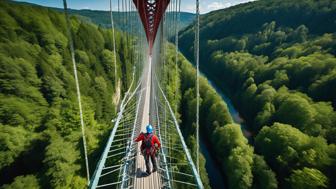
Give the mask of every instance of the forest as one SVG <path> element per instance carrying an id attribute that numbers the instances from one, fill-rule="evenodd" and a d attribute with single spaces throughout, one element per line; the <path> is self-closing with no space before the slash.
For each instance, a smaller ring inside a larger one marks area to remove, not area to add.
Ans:
<path id="1" fill-rule="evenodd" d="M 229 188 L 336 188 L 335 176 L 336 172 L 336 142 L 335 138 L 336 126 L 336 56 L 336 2 L 331 0 L 314 1 L 310 0 L 296 1 L 282 0 L 260 0 L 212 12 L 201 17 L 200 44 L 200 66 L 202 71 L 224 92 L 229 95 L 247 123 L 249 129 L 253 134 L 253 140 L 249 146 L 243 137 L 235 137 L 228 141 L 229 133 L 234 133 L 233 127 L 212 120 L 204 125 L 208 128 L 220 127 L 216 129 L 209 129 L 215 134 L 211 137 L 216 142 L 221 141 L 219 145 L 214 144 L 215 150 L 225 161 L 223 168 L 226 173 Z M 194 29 L 192 25 L 180 32 L 180 48 L 186 57 L 193 61 L 193 47 Z M 239 166 L 245 171 L 239 172 L 236 167 L 234 174 L 229 174 L 234 166 Z M 226 136 L 218 138 L 219 134 Z M 255 154 L 250 157 L 246 154 Z M 233 150 L 227 150 L 228 146 Z"/>
<path id="2" fill-rule="evenodd" d="M 278 188 L 278 183 L 274 172 L 270 169 L 263 156 L 259 155 L 254 152 L 254 147 L 249 144 L 247 139 L 243 134 L 239 124 L 234 124 L 226 104 L 216 92 L 209 83 L 205 77 L 200 77 L 200 130 L 204 138 L 206 138 L 213 148 L 209 149 L 214 152 L 216 158 L 220 164 L 220 169 L 224 170 L 227 180 L 229 188 Z M 178 75 L 176 78 L 176 71 L 171 71 L 166 73 L 163 85 L 167 87 L 167 95 L 171 103 L 178 106 L 178 115 L 180 122 L 182 131 L 189 147 L 193 153 L 193 158 L 196 159 L 196 142 L 195 135 L 196 127 L 195 123 L 196 117 L 196 91 L 195 87 L 196 81 L 196 70 L 188 60 L 182 54 L 178 54 Z M 175 70 L 175 49 L 173 45 L 169 45 L 165 70 Z M 200 173 L 205 189 L 210 187 L 205 166 L 205 159 L 201 154 Z M 176 98 L 174 95 L 174 90 L 176 82 L 175 79 L 179 80 L 180 85 L 177 86 L 180 96 Z"/>
<path id="3" fill-rule="evenodd" d="M 73 70 L 66 32 L 66 23 L 64 14 L 49 8 L 44 8 L 31 5 L 22 5 L 7 1 L 0 1 L 0 143 L 0 187 L 6 189 L 13 188 L 85 188 L 86 184 L 80 125 L 79 123 L 78 108 Z M 113 54 L 112 31 L 81 21 L 76 17 L 71 17 L 72 31 L 74 35 L 75 53 L 78 66 L 78 74 L 82 97 L 84 120 L 86 124 L 86 133 L 88 153 L 92 171 L 100 155 L 102 147 L 112 126 L 111 121 L 116 115 L 116 102 L 112 100 L 117 98 L 116 88 L 124 93 L 130 83 L 133 69 L 132 53 L 131 48 L 127 48 L 131 40 L 122 32 L 116 32 L 116 41 L 117 53 Z M 114 66 L 113 59 L 115 55 L 117 59 L 118 77 L 113 74 Z M 118 83 L 118 78 L 122 78 Z"/>

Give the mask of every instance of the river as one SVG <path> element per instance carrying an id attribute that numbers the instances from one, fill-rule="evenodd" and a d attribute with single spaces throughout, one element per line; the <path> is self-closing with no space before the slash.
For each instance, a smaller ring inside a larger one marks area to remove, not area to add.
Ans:
<path id="1" fill-rule="evenodd" d="M 219 89 L 216 86 L 212 81 L 208 79 L 208 81 L 213 88 L 215 89 L 216 93 L 220 95 L 224 102 L 226 103 L 230 114 L 233 119 L 234 123 L 239 124 L 244 135 L 247 139 L 251 139 L 252 135 L 252 133 L 248 130 L 244 120 L 241 116 L 240 114 L 233 105 L 232 101 Z"/>
<path id="2" fill-rule="evenodd" d="M 206 160 L 206 165 L 205 165 L 208 175 L 210 182 L 210 184 L 211 188 L 216 189 L 225 189 L 225 178 L 224 173 L 221 172 L 219 168 L 220 166 L 219 162 L 215 159 L 214 154 L 213 154 L 208 150 L 212 148 L 211 147 L 204 138 L 206 136 L 201 136 L 200 139 L 200 149 Z M 242 130 L 244 135 L 247 139 L 251 137 L 251 133 L 246 129 L 246 126 L 244 120 L 240 115 L 233 105 L 231 100 L 208 79 L 208 81 L 218 94 L 220 95 L 227 105 L 230 114 L 236 124 L 239 124 Z M 205 77 L 204 73 L 202 75 Z"/>

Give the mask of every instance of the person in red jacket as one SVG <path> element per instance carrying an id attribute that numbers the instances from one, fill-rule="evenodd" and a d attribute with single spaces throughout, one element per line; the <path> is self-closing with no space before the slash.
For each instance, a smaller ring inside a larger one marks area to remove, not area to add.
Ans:
<path id="1" fill-rule="evenodd" d="M 152 172 L 155 172 L 157 169 L 156 154 L 158 150 L 161 146 L 160 142 L 158 138 L 154 133 L 153 135 L 153 128 L 150 124 L 146 126 L 146 129 L 147 133 L 140 133 L 140 134 L 135 140 L 135 142 L 143 141 L 142 142 L 140 149 L 141 147 L 141 152 L 144 157 L 146 165 L 146 173 L 149 175 L 151 173 L 150 168 L 150 158 L 153 166 L 153 168 Z"/>

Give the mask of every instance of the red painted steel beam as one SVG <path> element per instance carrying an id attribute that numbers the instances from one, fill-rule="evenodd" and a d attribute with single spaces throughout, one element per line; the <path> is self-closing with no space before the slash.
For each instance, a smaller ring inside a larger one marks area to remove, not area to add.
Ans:
<path id="1" fill-rule="evenodd" d="M 133 2 L 138 10 L 140 17 L 144 27 L 147 39 L 149 46 L 150 54 L 152 54 L 152 50 L 153 46 L 156 36 L 162 17 L 165 12 L 167 7 L 170 2 L 170 0 L 133 0 Z"/>

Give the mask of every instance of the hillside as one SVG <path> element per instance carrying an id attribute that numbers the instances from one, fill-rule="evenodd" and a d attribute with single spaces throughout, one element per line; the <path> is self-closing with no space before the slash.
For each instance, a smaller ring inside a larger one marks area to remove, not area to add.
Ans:
<path id="1" fill-rule="evenodd" d="M 0 1 L 0 145 L 0 188 L 86 188 L 84 158 L 81 140 L 81 133 L 78 115 L 78 107 L 73 70 L 66 32 L 66 24 L 64 14 L 54 10 L 30 5 L 23 5 L 7 1 Z M 111 128 L 111 120 L 116 114 L 116 106 L 112 100 L 115 95 L 115 84 L 116 76 L 110 70 L 114 70 L 113 56 L 117 56 L 117 68 L 119 75 L 122 79 L 119 88 L 123 91 L 128 88 L 132 74 L 133 66 L 130 58 L 133 52 L 126 40 L 118 31 L 116 35 L 117 55 L 112 52 L 112 32 L 82 21 L 74 17 L 70 19 L 73 27 L 78 73 L 85 119 L 88 153 L 92 171 L 101 153 L 101 143 L 105 143 L 106 137 Z"/>
<path id="2" fill-rule="evenodd" d="M 336 130 L 336 37 L 336 2 L 331 0 L 314 1 L 310 0 L 297 1 L 283 0 L 260 0 L 212 12 L 201 16 L 200 48 L 200 66 L 202 71 L 223 91 L 229 96 L 242 115 L 254 136 L 253 140 L 254 152 L 264 158 L 276 176 L 279 188 L 336 188 L 334 176 L 336 172 L 336 142 L 335 138 Z M 193 47 L 194 32 L 192 25 L 180 32 L 180 48 L 186 57 L 193 59 Z M 244 187 L 238 188 L 266 188 L 255 182 L 250 174 L 247 178 L 229 179 L 229 188 L 236 188 L 236 183 L 245 183 Z M 223 151 L 217 155 L 229 156 L 232 152 L 225 151 L 225 146 Z M 224 173 L 230 169 L 230 165 L 224 166 Z M 215 123 L 209 123 L 206 127 L 211 127 Z M 227 173 L 228 179 L 233 175 Z M 252 169 L 246 173 L 256 171 Z"/>
<path id="3" fill-rule="evenodd" d="M 110 12 L 106 11 L 88 10 L 70 10 L 70 14 L 78 15 L 82 16 L 82 18 L 104 27 L 111 27 Z M 184 28 L 193 22 L 195 15 L 191 13 L 183 12 L 180 13 L 180 17 L 179 30 L 180 30 Z M 125 18 L 126 14 L 127 13 L 120 12 L 122 13 L 117 12 L 113 12 L 113 14 L 115 21 L 116 27 L 120 29 L 126 29 L 122 27 L 123 23 L 123 19 Z M 167 13 L 167 19 L 173 19 L 173 17 L 175 13 L 171 13 Z M 137 16 L 137 12 L 132 12 L 130 13 L 133 17 Z"/>

